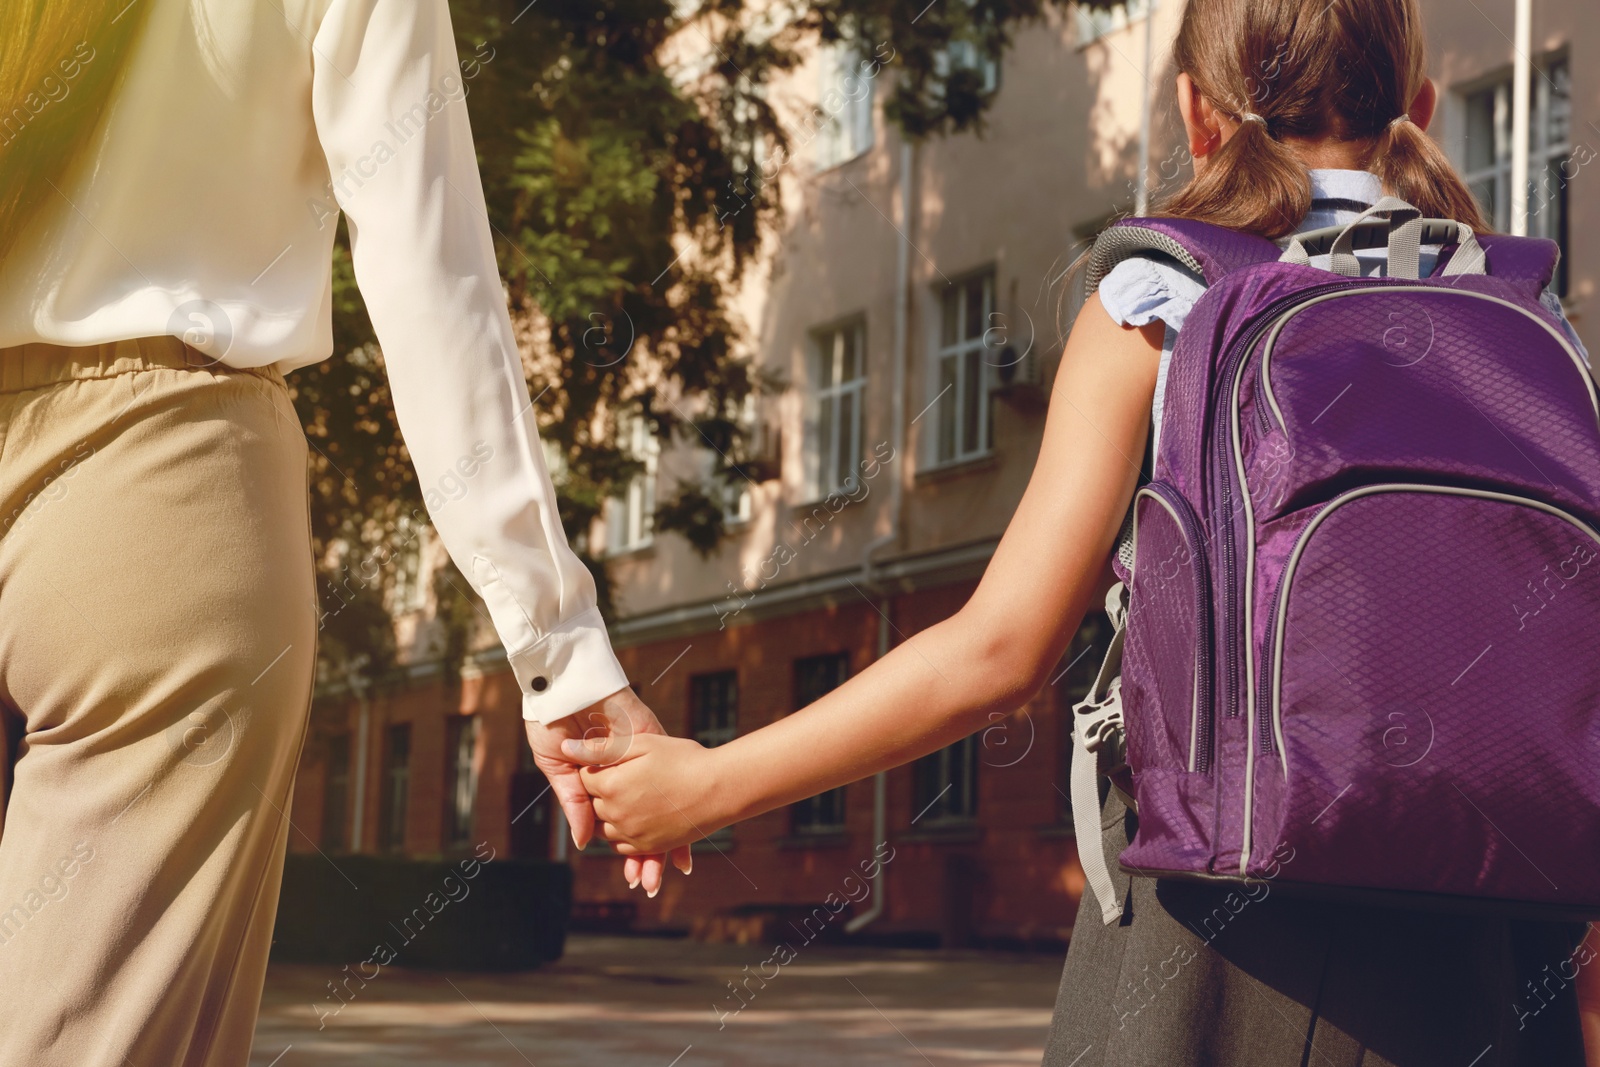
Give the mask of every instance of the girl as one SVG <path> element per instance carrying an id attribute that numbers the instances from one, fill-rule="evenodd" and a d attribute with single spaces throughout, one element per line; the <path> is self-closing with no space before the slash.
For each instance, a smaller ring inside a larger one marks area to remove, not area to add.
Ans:
<path id="1" fill-rule="evenodd" d="M 1147 437 L 1160 431 L 1162 387 L 1174 339 L 1204 284 L 1171 261 L 1143 256 L 1119 264 L 1088 300 L 1066 343 L 1035 473 L 978 589 L 958 614 L 917 634 L 860 675 L 800 712 L 713 750 L 680 739 L 640 738 L 618 763 L 584 772 L 606 837 L 625 853 L 661 849 L 931 752 L 1007 714 L 1042 687 L 1084 614 L 1110 584 L 1108 556 L 1138 480 Z M 1574 1065 L 1584 1058 L 1572 987 L 1542 997 L 1537 1015 L 1520 1010 L 1541 967 L 1571 959 L 1584 928 L 1313 903 L 1274 893 L 1255 901 L 1222 931 L 1199 935 L 1228 889 L 1136 878 L 1122 923 L 1104 927 L 1090 893 L 1081 903 L 1044 1062 L 1060 1067 L 1224 1065 Z M 1189 0 L 1175 45 L 1178 103 L 1194 160 L 1194 178 L 1166 206 L 1167 213 L 1273 237 L 1348 221 L 1387 192 L 1435 215 L 1487 228 L 1468 190 L 1426 133 L 1437 95 L 1425 74 L 1417 0 Z M 1122 851 L 1136 823 L 1111 792 L 1102 815 L 1109 855 Z M 1366 271 L 1382 270 L 1385 252 L 1363 257 Z"/>

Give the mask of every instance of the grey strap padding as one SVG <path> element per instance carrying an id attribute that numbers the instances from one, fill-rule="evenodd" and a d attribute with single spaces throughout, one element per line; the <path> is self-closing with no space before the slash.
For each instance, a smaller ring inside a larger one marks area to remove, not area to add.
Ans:
<path id="1" fill-rule="evenodd" d="M 1360 265 L 1354 253 L 1354 244 L 1357 234 L 1370 219 L 1388 219 L 1391 226 L 1397 222 L 1408 222 L 1420 217 L 1420 211 L 1405 201 L 1393 196 L 1384 196 L 1350 222 L 1340 228 L 1331 245 L 1332 269 L 1344 277 L 1360 277 Z M 1307 247 L 1307 238 L 1321 235 L 1322 231 L 1314 231 L 1308 234 L 1297 234 L 1292 237 L 1279 261 L 1309 265 L 1310 257 Z M 1394 252 L 1391 246 L 1390 277 L 1416 278 L 1418 269 L 1414 249 L 1411 261 L 1394 262 Z"/>
<path id="2" fill-rule="evenodd" d="M 1115 550 L 1116 556 L 1126 570 L 1131 574 L 1135 561 L 1134 546 L 1134 510 L 1137 500 L 1126 511 L 1122 525 L 1118 533 Z"/>
<path id="3" fill-rule="evenodd" d="M 1071 805 L 1080 861 L 1106 926 L 1115 923 L 1123 913 L 1123 903 L 1116 893 L 1102 840 L 1098 780 L 1120 767 L 1123 731 L 1120 670 L 1127 619 L 1127 588 L 1119 581 L 1107 593 L 1105 605 L 1114 633 L 1102 664 L 1085 698 L 1073 706 L 1074 751 L 1070 775 Z"/>
<path id="4" fill-rule="evenodd" d="M 1387 196 L 1350 223 L 1302 232 L 1291 236 L 1280 261 L 1309 265 L 1312 256 L 1332 253 L 1334 270 L 1344 276 L 1358 277 L 1361 271 L 1353 250 L 1388 246 L 1387 277 L 1414 280 L 1420 279 L 1420 246 L 1456 242 L 1459 247 L 1440 273 L 1440 277 L 1487 273 L 1487 257 L 1470 225 L 1453 220 L 1422 218 L 1416 208 L 1397 198 Z"/>
<path id="5" fill-rule="evenodd" d="M 1474 231 L 1468 224 L 1454 220 L 1417 218 L 1404 223 L 1392 231 L 1389 238 L 1390 276 L 1402 276 L 1395 273 L 1394 265 L 1397 253 L 1408 257 L 1414 269 L 1403 277 L 1414 279 L 1420 277 L 1415 266 L 1418 260 L 1420 246 L 1424 244 L 1445 244 L 1454 239 L 1458 247 L 1438 276 L 1484 275 L 1487 270 L 1487 256 Z"/>
<path id="6" fill-rule="evenodd" d="M 1180 242 L 1167 235 L 1155 230 L 1133 225 L 1109 227 L 1098 236 L 1089 254 L 1089 261 L 1086 271 L 1086 294 L 1095 292 L 1106 275 L 1122 260 L 1141 253 L 1156 252 L 1169 256 L 1201 278 L 1206 276 L 1203 266 Z"/>

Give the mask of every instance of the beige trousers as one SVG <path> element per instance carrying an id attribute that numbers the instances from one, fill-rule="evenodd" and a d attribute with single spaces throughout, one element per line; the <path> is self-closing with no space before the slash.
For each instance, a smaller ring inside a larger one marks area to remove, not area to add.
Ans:
<path id="1" fill-rule="evenodd" d="M 70 349 L 35 344 L 0 352 L 0 718 L 6 743 L 0 776 L 0 1067 L 161 1067 L 246 1064 L 258 1010 L 287 838 L 289 794 L 307 722 L 317 632 L 308 527 L 306 443 L 282 378 L 275 370 L 235 371 L 213 365 L 174 339 Z"/>

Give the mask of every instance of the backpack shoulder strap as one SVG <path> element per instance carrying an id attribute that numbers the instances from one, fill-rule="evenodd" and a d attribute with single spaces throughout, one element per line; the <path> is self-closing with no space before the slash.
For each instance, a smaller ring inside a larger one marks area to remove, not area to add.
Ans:
<path id="1" fill-rule="evenodd" d="M 1535 297 L 1551 283 L 1560 259 L 1560 248 L 1556 241 L 1544 238 L 1520 237 L 1502 234 L 1480 234 L 1477 238 L 1487 257 L 1487 274 L 1515 282 L 1530 282 L 1535 288 Z"/>
<path id="2" fill-rule="evenodd" d="M 1086 279 L 1088 292 L 1095 291 L 1107 273 L 1125 258 L 1145 252 L 1157 252 L 1167 255 L 1203 277 L 1207 285 L 1213 285 L 1229 272 L 1257 263 L 1278 260 L 1283 250 L 1267 238 L 1197 221 L 1172 218 L 1129 217 L 1116 221 L 1099 235 L 1090 253 Z"/>

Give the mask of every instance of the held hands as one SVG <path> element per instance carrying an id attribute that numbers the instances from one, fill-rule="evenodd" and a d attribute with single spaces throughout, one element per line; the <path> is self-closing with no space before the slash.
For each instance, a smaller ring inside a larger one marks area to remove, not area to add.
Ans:
<path id="1" fill-rule="evenodd" d="M 625 758 L 638 744 L 664 734 L 654 715 L 631 689 L 622 689 L 588 708 L 547 725 L 530 721 L 525 726 L 535 763 L 545 775 L 570 825 L 574 845 L 581 851 L 592 838 L 597 820 L 593 802 L 580 774 L 580 761 L 565 753 L 563 746 L 570 743 L 589 758 L 581 763 L 610 762 Z M 666 849 L 644 850 L 617 850 L 625 854 L 624 875 L 631 888 L 642 885 L 652 898 L 659 891 L 664 875 Z M 672 862 L 686 875 L 693 866 L 685 839 L 683 847 L 670 850 Z"/>
<path id="2" fill-rule="evenodd" d="M 619 756 L 581 741 L 563 741 L 562 752 L 569 758 L 586 765 L 581 772 L 582 783 L 593 798 L 594 813 L 600 822 L 600 834 L 626 857 L 687 849 L 687 845 L 736 820 L 727 808 L 728 792 L 719 777 L 715 753 L 692 740 L 654 734 L 639 737 Z"/>

